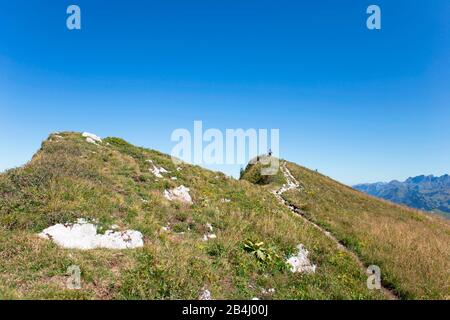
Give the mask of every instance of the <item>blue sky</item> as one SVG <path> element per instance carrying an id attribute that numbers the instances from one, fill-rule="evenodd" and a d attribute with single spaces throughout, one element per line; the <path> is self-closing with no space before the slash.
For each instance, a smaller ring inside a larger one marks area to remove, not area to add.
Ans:
<path id="1" fill-rule="evenodd" d="M 400 179 L 419 174 L 450 174 L 450 2 L 446 0 L 411 0 L 271 1 L 259 0 L 191 1 L 155 0 L 148 1 L 46 0 L 0 0 L 0 171 L 27 162 L 51 131 L 90 131 L 102 136 L 119 136 L 135 144 L 169 152 L 175 144 L 169 140 L 172 130 L 179 128 L 192 129 L 194 120 L 202 120 L 205 128 L 280 128 L 280 148 L 281 156 L 349 184 Z M 372 32 L 366 28 L 366 7 L 371 4 L 380 5 L 382 12 L 382 30 Z M 69 31 L 66 27 L 66 8 L 71 4 L 79 4 L 82 14 L 82 31 Z M 239 167 L 219 167 L 229 174 L 238 174 Z"/>

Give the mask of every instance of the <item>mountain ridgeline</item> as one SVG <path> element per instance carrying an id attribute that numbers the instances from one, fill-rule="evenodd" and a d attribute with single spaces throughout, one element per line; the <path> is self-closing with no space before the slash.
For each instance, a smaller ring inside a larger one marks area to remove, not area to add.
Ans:
<path id="1" fill-rule="evenodd" d="M 388 183 L 381 182 L 377 183 L 355 185 L 354 188 L 370 195 L 414 208 L 426 211 L 432 211 L 443 215 L 450 219 L 450 176 L 447 174 L 439 177 L 431 175 L 427 176 L 423 175 L 409 178 L 403 182 L 395 180 Z"/>
<path id="2" fill-rule="evenodd" d="M 0 299 L 310 299 L 450 299 L 450 227 L 447 220 L 371 197 L 305 168 L 284 160 L 280 161 L 281 170 L 274 177 L 260 177 L 261 163 L 250 164 L 243 172 L 240 180 L 185 163 L 174 164 L 170 156 L 156 151 L 134 146 L 119 138 L 100 138 L 73 132 L 50 134 L 28 164 L 0 173 Z M 62 247 L 57 238 L 37 236 L 50 228 L 66 231 L 81 219 L 96 225 L 99 239 L 111 237 L 125 230 L 133 230 L 143 236 L 139 246 L 122 250 L 96 248 L 85 250 Z M 367 285 L 367 268 L 372 264 L 381 268 L 383 290 L 370 290 Z M 82 271 L 80 289 L 67 288 L 68 272 L 74 265 Z"/>

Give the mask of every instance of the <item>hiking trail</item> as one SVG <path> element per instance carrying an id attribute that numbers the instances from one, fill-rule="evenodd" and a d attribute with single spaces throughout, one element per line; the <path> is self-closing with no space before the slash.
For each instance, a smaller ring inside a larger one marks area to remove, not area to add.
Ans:
<path id="1" fill-rule="evenodd" d="M 312 226 L 324 234 L 331 240 L 335 243 L 338 249 L 350 255 L 358 264 L 365 274 L 366 273 L 367 267 L 357 255 L 347 247 L 333 235 L 328 231 L 311 220 L 306 216 L 305 212 L 300 209 L 291 203 L 283 197 L 283 194 L 288 191 L 296 189 L 299 190 L 303 190 L 304 188 L 296 179 L 289 170 L 286 165 L 286 161 L 283 161 L 280 167 L 283 174 L 287 182 L 279 189 L 273 191 L 273 193 L 279 201 L 291 211 L 304 220 L 308 224 Z M 381 288 L 382 292 L 390 299 L 395 300 L 399 299 L 397 295 L 391 290 L 387 288 L 382 285 Z"/>

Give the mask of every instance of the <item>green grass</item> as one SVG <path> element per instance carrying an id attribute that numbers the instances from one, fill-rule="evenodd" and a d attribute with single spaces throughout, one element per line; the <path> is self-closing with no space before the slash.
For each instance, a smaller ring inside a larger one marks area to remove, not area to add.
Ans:
<path id="1" fill-rule="evenodd" d="M 383 281 L 386 286 L 392 288 L 401 298 L 410 299 L 450 299 L 450 226 L 448 221 L 437 216 L 397 205 L 368 196 L 318 173 L 288 162 L 287 166 L 295 178 L 299 181 L 303 188 L 299 190 L 291 190 L 283 195 L 292 204 L 304 211 L 307 218 L 329 231 L 350 249 L 358 255 L 366 265 L 377 265 L 381 267 Z M 274 188 L 273 184 L 266 188 Z"/>
<path id="2" fill-rule="evenodd" d="M 210 171 L 183 163 L 179 172 L 168 155 L 134 146 L 118 138 L 108 138 L 98 145 L 90 144 L 78 133 L 65 132 L 60 139 L 53 135 L 43 142 L 42 147 L 29 163 L 22 167 L 10 170 L 0 175 L 0 299 L 197 299 L 202 288 L 209 288 L 214 299 L 249 299 L 256 297 L 267 299 L 381 299 L 386 298 L 379 292 L 367 290 L 366 276 L 351 257 L 336 250 L 334 243 L 284 208 L 265 187 L 227 177 L 221 173 Z M 97 219 L 104 230 L 114 223 L 124 229 L 136 229 L 144 234 L 144 248 L 123 251 L 101 250 L 84 251 L 63 249 L 49 241 L 38 238 L 35 234 L 56 223 L 74 222 L 78 218 Z M 310 251 L 310 258 L 317 266 L 317 272 L 311 275 L 293 274 L 282 263 L 300 242 Z M 191 206 L 166 200 L 162 191 L 182 184 L 190 188 L 194 202 Z M 248 239 L 257 242 L 262 241 L 276 259 L 263 261 L 244 248 Z M 68 278 L 67 267 L 77 264 L 81 270 L 82 290 L 68 290 L 65 284 Z M 170 171 L 164 178 L 157 178 L 149 172 L 148 159 Z M 213 225 L 217 239 L 204 242 L 201 237 L 207 232 L 206 223 Z M 261 290 L 275 287 L 275 294 L 263 296 Z M 171 225 L 172 232 L 164 232 L 161 227 Z M 179 180 L 170 180 L 175 175 Z"/>

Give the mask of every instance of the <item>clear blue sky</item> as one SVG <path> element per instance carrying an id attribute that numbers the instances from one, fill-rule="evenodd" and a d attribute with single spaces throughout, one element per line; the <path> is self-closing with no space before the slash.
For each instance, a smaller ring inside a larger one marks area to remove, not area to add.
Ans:
<path id="1" fill-rule="evenodd" d="M 24 164 L 30 158 L 50 132 L 68 130 L 93 132 L 101 136 L 119 136 L 135 144 L 169 152 L 174 144 L 169 137 L 175 128 L 192 128 L 194 120 L 202 120 L 206 128 L 280 128 L 281 157 L 320 171 L 347 184 L 406 178 L 413 175 L 450 173 L 450 0 L 370 0 L 267 1 L 263 0 L 187 0 L 111 1 L 83 0 L 0 0 L 0 170 Z M 369 31 L 366 27 L 366 7 L 376 3 L 382 8 L 382 31 Z M 82 31 L 69 31 L 66 27 L 66 8 L 71 4 L 80 5 L 82 12 Z M 237 167 L 222 167 L 228 173 L 237 174 Z"/>

